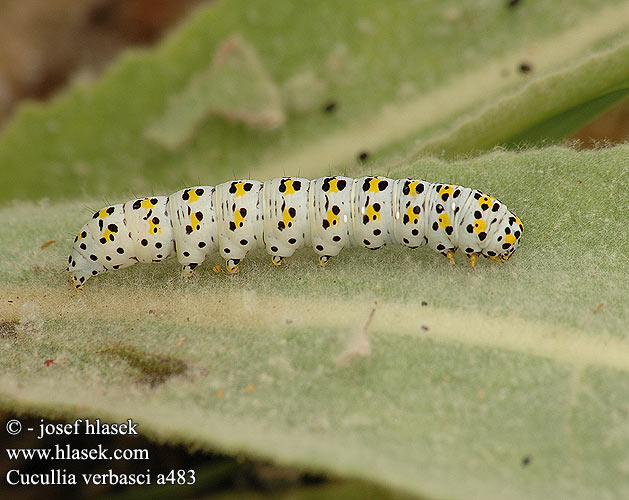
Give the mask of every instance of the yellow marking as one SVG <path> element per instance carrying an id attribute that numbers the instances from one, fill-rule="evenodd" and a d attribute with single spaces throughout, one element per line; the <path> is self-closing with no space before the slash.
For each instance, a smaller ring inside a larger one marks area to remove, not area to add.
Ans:
<path id="1" fill-rule="evenodd" d="M 339 179 L 333 179 L 329 181 L 329 183 L 330 187 L 328 192 L 332 193 L 336 193 L 340 192 L 338 185 Z"/>
<path id="2" fill-rule="evenodd" d="M 212 269 L 216 274 L 219 274 L 221 272 L 221 268 L 219 264 L 215 265 Z"/>
<path id="3" fill-rule="evenodd" d="M 153 218 L 152 217 L 149 221 L 149 234 L 155 234 L 163 232 L 159 226 L 159 224 L 160 223 L 156 224 L 153 222 Z"/>
<path id="4" fill-rule="evenodd" d="M 522 229 L 523 227 L 523 225 L 520 219 L 516 216 L 515 217 L 516 222 Z"/>
<path id="5" fill-rule="evenodd" d="M 234 196 L 236 197 L 243 196 L 246 194 L 244 187 L 246 183 L 244 182 L 239 182 L 235 184 L 236 188 L 236 192 Z"/>
<path id="6" fill-rule="evenodd" d="M 237 209 L 234 214 L 234 222 L 237 228 L 241 227 L 241 224 L 244 224 L 245 219 L 246 215 L 244 216 L 241 214 L 240 209 Z"/>
<path id="7" fill-rule="evenodd" d="M 287 228 L 289 227 L 289 223 L 292 223 L 294 219 L 290 214 L 290 208 L 288 209 L 284 209 L 283 212 L 283 217 L 282 219 L 284 223 L 284 227 Z"/>
<path id="8" fill-rule="evenodd" d="M 252 384 L 250 384 L 245 388 L 245 392 L 247 393 L 252 392 L 255 388 L 256 387 Z"/>
<path id="9" fill-rule="evenodd" d="M 289 179 L 284 181 L 285 190 L 284 195 L 290 195 L 295 194 L 295 190 L 293 184 L 294 181 L 291 179 Z"/>
<path id="10" fill-rule="evenodd" d="M 146 210 L 152 209 L 155 205 L 152 202 L 150 198 L 145 198 L 141 203 L 141 207 L 145 209 Z"/>
<path id="11" fill-rule="evenodd" d="M 107 210 L 110 208 L 108 207 L 109 208 L 102 209 L 98 212 L 99 216 L 99 218 L 103 219 L 109 216 L 110 215 Z"/>
<path id="12" fill-rule="evenodd" d="M 81 231 L 77 236 L 77 242 L 82 240 L 83 238 L 83 231 Z"/>
<path id="13" fill-rule="evenodd" d="M 181 346 L 181 345 L 185 339 L 185 337 L 180 337 L 182 338 L 179 338 L 176 344 L 177 347 Z"/>
<path id="14" fill-rule="evenodd" d="M 271 260 L 273 264 L 277 267 L 281 266 L 282 262 L 283 262 L 283 258 L 278 256 L 271 256 Z"/>
<path id="15" fill-rule="evenodd" d="M 443 200 L 443 196 L 444 194 L 448 194 L 448 198 L 452 195 L 453 191 L 453 186 L 449 185 L 444 185 L 439 191 L 439 198 Z"/>
<path id="16" fill-rule="evenodd" d="M 102 236 L 104 238 L 108 241 L 110 241 L 110 240 L 109 236 L 115 234 L 114 232 L 107 228 L 103 233 Z M 111 241 L 113 241 L 112 239 Z"/>
<path id="17" fill-rule="evenodd" d="M 189 197 L 188 202 L 189 203 L 193 203 L 199 200 L 200 198 L 200 196 L 196 194 L 196 189 L 191 189 L 187 191 Z"/>
<path id="18" fill-rule="evenodd" d="M 372 220 L 378 220 L 380 219 L 380 215 L 379 211 L 376 211 L 373 205 L 369 205 L 366 210 L 365 215 L 369 218 L 370 222 Z"/>
<path id="19" fill-rule="evenodd" d="M 417 223 L 419 219 L 419 215 L 414 212 L 414 207 L 410 206 L 407 211 L 407 215 L 410 223 L 415 224 Z"/>
<path id="20" fill-rule="evenodd" d="M 410 182 L 408 186 L 409 188 L 409 196 L 413 196 L 414 197 L 418 195 L 418 191 L 417 189 L 420 184 L 420 181 L 412 181 L 414 182 Z"/>
<path id="21" fill-rule="evenodd" d="M 477 253 L 472 253 L 469 257 L 470 262 L 470 266 L 474 269 L 479 258 L 479 254 Z"/>
<path id="22" fill-rule="evenodd" d="M 475 232 L 478 234 L 485 231 L 486 225 L 486 223 L 484 219 L 478 219 L 475 221 L 474 228 Z"/>
<path id="23" fill-rule="evenodd" d="M 479 205 L 482 209 L 483 204 L 487 204 L 488 208 L 492 206 L 494 201 L 495 201 L 495 198 L 485 194 L 484 194 L 479 198 L 478 203 Z"/>
<path id="24" fill-rule="evenodd" d="M 50 240 L 45 243 L 41 245 L 41 249 L 43 250 L 47 248 L 57 242 L 55 241 L 57 240 Z"/>
<path id="25" fill-rule="evenodd" d="M 181 265 L 181 273 L 184 277 L 189 278 L 193 276 L 194 274 L 194 270 L 188 269 L 187 266 L 183 265 L 182 267 Z"/>
<path id="26" fill-rule="evenodd" d="M 505 236 L 505 242 L 511 244 L 511 245 L 515 243 L 516 242 L 516 238 L 513 234 L 509 234 Z"/>
<path id="27" fill-rule="evenodd" d="M 454 250 L 450 250 L 446 252 L 446 257 L 449 263 L 454 266 L 456 265 L 454 257 L 455 253 Z"/>
<path id="28" fill-rule="evenodd" d="M 379 184 L 381 180 L 381 179 L 374 178 L 370 180 L 368 192 L 371 192 L 376 193 L 380 192 Z"/>
<path id="29" fill-rule="evenodd" d="M 329 260 L 327 257 L 323 256 L 319 256 L 318 260 L 318 264 L 322 267 L 324 267 L 328 264 Z"/>
<path id="30" fill-rule="evenodd" d="M 449 215 L 446 211 L 439 216 L 438 220 L 439 224 L 444 231 L 445 231 L 447 227 L 451 225 Z"/>
<path id="31" fill-rule="evenodd" d="M 200 228 L 201 221 L 197 218 L 196 212 L 192 212 L 190 218 L 191 224 L 193 231 L 201 229 Z"/>
<path id="32" fill-rule="evenodd" d="M 335 225 L 339 222 L 339 219 L 338 215 L 334 214 L 333 209 L 332 211 L 331 209 L 327 211 L 327 219 L 330 225 L 330 226 Z"/>

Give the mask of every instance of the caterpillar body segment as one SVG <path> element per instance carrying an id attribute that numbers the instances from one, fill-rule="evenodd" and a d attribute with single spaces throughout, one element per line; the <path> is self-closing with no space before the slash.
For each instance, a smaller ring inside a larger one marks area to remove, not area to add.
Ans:
<path id="1" fill-rule="evenodd" d="M 330 257 L 337 256 L 345 246 L 350 246 L 354 243 L 351 238 L 353 224 L 351 199 L 353 180 L 349 178 L 339 176 L 316 179 L 311 181 L 309 194 L 311 245 L 314 250 L 320 257 L 324 257 L 323 261 L 325 264 Z"/>
<path id="2" fill-rule="evenodd" d="M 191 276 L 198 264 L 204 261 L 208 254 L 216 252 L 218 248 L 218 229 L 214 187 L 204 186 L 180 190 L 169 197 L 168 206 L 176 249 L 176 255 L 179 262 L 182 266 L 182 274 Z"/>
<path id="3" fill-rule="evenodd" d="M 310 219 L 310 181 L 302 178 L 280 178 L 266 182 L 263 191 L 263 232 L 265 244 L 271 255 L 275 257 L 272 262 L 277 265 L 281 264 L 283 258 L 292 256 L 296 249 L 306 246 L 310 246 L 311 242 Z"/>
<path id="4" fill-rule="evenodd" d="M 310 180 L 294 177 L 284 177 L 268 181 L 238 180 L 215 186 L 199 186 L 181 190 L 171 195 L 142 198 L 107 207 L 96 212 L 75 238 L 67 269 L 71 274 L 71 283 L 78 289 L 91 277 L 109 270 L 124 268 L 139 262 L 157 262 L 176 256 L 185 275 L 190 276 L 210 253 L 218 252 L 225 260 L 225 268 L 228 273 L 238 272 L 240 262 L 251 249 L 266 248 L 274 265 L 279 265 L 299 248 L 309 245 L 319 255 L 319 265 L 325 265 L 345 247 L 360 246 L 374 250 L 390 244 L 399 244 L 412 248 L 427 245 L 444 256 L 454 265 L 455 250 L 461 249 L 468 257 L 473 268 L 481 255 L 500 262 L 508 261 L 519 244 L 523 230 L 522 222 L 496 199 L 477 190 L 449 184 L 434 184 L 418 179 L 393 179 L 371 176 L 354 179 L 335 176 Z"/>

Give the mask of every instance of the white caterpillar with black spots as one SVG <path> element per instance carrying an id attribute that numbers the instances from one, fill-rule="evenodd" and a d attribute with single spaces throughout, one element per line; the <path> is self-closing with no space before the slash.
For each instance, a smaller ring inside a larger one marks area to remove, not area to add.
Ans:
<path id="1" fill-rule="evenodd" d="M 477 190 L 454 185 L 436 184 L 414 179 L 393 179 L 371 176 L 354 179 L 337 176 L 312 180 L 290 177 L 279 178 L 264 182 L 241 180 L 224 183 L 215 187 L 201 186 L 184 189 L 169 196 L 149 197 L 107 207 L 97 212 L 76 236 L 68 264 L 72 284 L 79 289 L 91 277 L 112 269 L 124 268 L 139 262 L 158 262 L 176 255 L 185 275 L 191 275 L 210 253 L 218 251 L 225 260 L 227 273 L 237 272 L 239 263 L 251 249 L 265 247 L 276 266 L 302 246 L 311 246 L 319 256 L 319 264 L 324 265 L 346 246 L 361 246 L 374 250 L 388 244 L 400 244 L 413 248 L 427 244 L 454 264 L 454 253 L 459 248 L 468 255 L 471 266 L 475 266 L 480 255 L 502 263 L 510 258 L 520 242 L 523 229 L 522 222 L 499 201 Z"/>

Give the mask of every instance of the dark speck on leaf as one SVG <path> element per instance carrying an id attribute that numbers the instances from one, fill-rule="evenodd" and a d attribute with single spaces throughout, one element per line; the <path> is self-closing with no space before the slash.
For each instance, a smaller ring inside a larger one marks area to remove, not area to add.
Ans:
<path id="1" fill-rule="evenodd" d="M 426 306 L 429 304 L 425 301 L 422 301 L 421 304 L 421 306 Z"/>
<path id="2" fill-rule="evenodd" d="M 326 113 L 330 113 L 336 110 L 337 106 L 337 102 L 335 101 L 330 101 L 325 105 L 324 110 Z"/>
<path id="3" fill-rule="evenodd" d="M 510 7 L 515 7 L 521 4 L 521 0 L 509 0 L 508 5 Z"/>
<path id="4" fill-rule="evenodd" d="M 366 162 L 368 159 L 370 155 L 369 154 L 367 151 L 363 151 L 358 154 L 358 160 L 362 163 Z"/>
<path id="5" fill-rule="evenodd" d="M 522 62 L 519 66 L 519 68 L 520 72 L 524 73 L 528 73 L 532 71 L 532 67 L 529 63 L 525 62 Z"/>
<path id="6" fill-rule="evenodd" d="M 522 462 L 521 462 L 523 467 L 524 467 L 528 466 L 531 462 L 531 457 L 527 455 L 528 456 L 523 457 Z"/>

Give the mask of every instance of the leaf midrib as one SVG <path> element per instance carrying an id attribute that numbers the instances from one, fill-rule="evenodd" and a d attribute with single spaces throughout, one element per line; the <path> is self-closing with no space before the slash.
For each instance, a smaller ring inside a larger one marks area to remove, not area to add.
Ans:
<path id="1" fill-rule="evenodd" d="M 12 305 L 12 310 L 16 310 L 21 303 L 32 301 L 39 303 L 43 319 L 53 320 L 66 313 L 73 317 L 80 315 L 85 319 L 111 320 L 111 311 L 115 309 L 117 317 L 145 320 L 150 309 L 162 321 L 183 325 L 190 323 L 213 328 L 242 329 L 273 327 L 282 330 L 317 330 L 329 328 L 350 333 L 361 328 L 369 314 L 372 304 L 363 300 L 313 298 L 298 299 L 274 294 L 261 295 L 254 292 L 224 292 L 217 301 L 213 290 L 181 290 L 165 293 L 138 294 L 135 288 L 118 286 L 115 293 L 108 289 L 92 289 L 79 292 L 42 286 L 0 287 L 0 296 L 20 297 L 19 302 Z M 593 337 L 581 331 L 565 326 L 513 317 L 507 322 L 467 310 L 437 307 L 426 308 L 421 310 L 421 323 L 417 320 L 418 312 L 399 302 L 380 301 L 369 330 L 384 335 L 399 335 L 430 339 L 443 343 L 456 343 L 479 347 L 486 347 L 551 359 L 555 362 L 581 367 L 596 366 L 629 372 L 629 344 L 612 338 L 600 336 Z M 0 317 L 7 317 L 8 308 L 6 304 L 0 304 Z M 279 322 L 278 318 L 293 317 L 289 326 Z M 239 304 L 237 315 L 229 305 Z M 461 335 L 461 325 L 466 325 L 464 335 Z M 132 302 L 127 299 L 131 296 L 137 297 Z M 203 303 L 204 307 L 199 310 L 198 303 Z"/>

